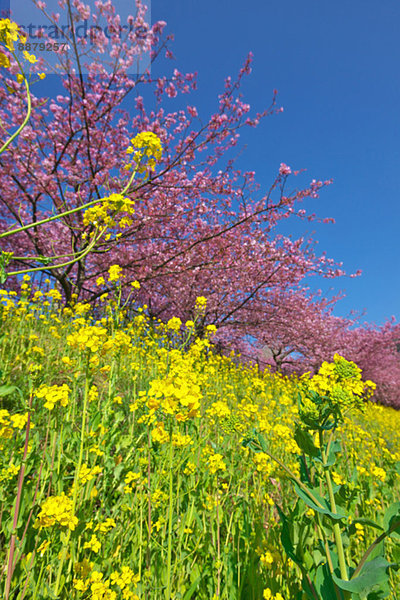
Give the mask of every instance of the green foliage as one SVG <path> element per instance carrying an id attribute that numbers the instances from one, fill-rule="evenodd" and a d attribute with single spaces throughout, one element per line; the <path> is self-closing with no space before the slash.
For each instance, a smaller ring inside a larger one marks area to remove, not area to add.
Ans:
<path id="1" fill-rule="evenodd" d="M 282 544 L 287 554 L 300 568 L 302 575 L 302 587 L 307 597 L 313 600 L 337 599 L 346 600 L 351 597 L 361 600 L 370 600 L 387 597 L 390 593 L 390 569 L 398 569 L 400 565 L 397 561 L 391 563 L 386 560 L 384 541 L 388 535 L 400 542 L 400 503 L 396 502 L 390 505 L 383 516 L 383 527 L 369 518 L 348 518 L 354 495 L 344 493 L 346 482 L 334 486 L 330 472 L 342 450 L 340 439 L 334 439 L 338 423 L 344 419 L 344 409 L 361 408 L 358 397 L 353 401 L 352 396 L 359 396 L 362 391 L 360 372 L 356 366 L 335 355 L 335 361 L 331 366 L 324 362 L 318 374 L 308 382 L 303 380 L 297 396 L 300 421 L 295 424 L 294 438 L 302 453 L 300 479 L 286 467 L 269 450 L 267 442 L 259 432 L 253 430 L 252 436 L 245 441 L 246 445 L 256 451 L 263 451 L 284 468 L 293 482 L 293 488 L 299 499 L 293 509 L 286 514 L 279 508 Z M 357 565 L 350 567 L 346 558 L 346 551 L 351 545 L 351 537 L 358 538 L 366 525 L 384 531 L 365 550 Z M 346 398 L 346 404 L 338 404 L 338 398 Z M 318 481 L 318 486 L 312 486 L 312 477 Z M 312 511 L 300 510 L 301 504 Z M 312 519 L 313 527 L 309 526 Z"/>

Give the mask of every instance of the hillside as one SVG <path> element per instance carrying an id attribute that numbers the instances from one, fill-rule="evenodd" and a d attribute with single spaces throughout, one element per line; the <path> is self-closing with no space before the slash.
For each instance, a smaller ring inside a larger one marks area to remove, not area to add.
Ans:
<path id="1" fill-rule="evenodd" d="M 322 385 L 337 364 L 355 401 L 346 400 L 336 409 L 337 425 L 324 433 L 334 432 L 337 441 L 322 446 L 310 419 L 315 418 L 303 390 L 313 388 L 308 375 L 300 379 L 264 372 L 213 352 L 211 328 L 204 339 L 193 339 L 194 323 L 172 318 L 166 324 L 149 320 L 143 308 L 127 323 L 125 310 L 118 305 L 118 288 L 103 301 L 102 316 L 95 319 L 89 304 L 76 303 L 73 309 L 62 307 L 57 290 L 32 290 L 27 276 L 20 293 L 1 291 L 1 468 L 0 472 L 2 597 L 16 599 L 41 598 L 223 599 L 288 600 L 312 597 L 302 590 L 302 570 L 319 585 L 322 600 L 330 598 L 320 537 L 328 544 L 333 562 L 338 562 L 335 527 L 328 514 L 344 512 L 339 524 L 346 562 L 350 570 L 397 513 L 399 496 L 400 420 L 398 411 L 360 400 L 358 389 L 365 388 L 355 366 L 337 357 L 331 367 L 325 362 L 313 386 Z M 390 563 L 399 559 L 398 538 L 393 534 L 377 547 Z M 378 596 L 395 599 L 400 580 L 391 568 L 386 579 L 392 595 Z M 313 490 L 326 509 L 318 509 L 299 486 Z M 335 508 L 330 505 L 324 472 L 330 472 Z M 314 459 L 323 456 L 323 449 L 331 464 L 325 469 Z M 386 568 L 381 565 L 373 582 L 385 579 Z M 207 299 L 197 298 L 197 315 L 201 315 Z M 15 560 L 12 578 L 8 558 L 10 546 Z M 12 538 L 16 496 L 18 517 Z"/>

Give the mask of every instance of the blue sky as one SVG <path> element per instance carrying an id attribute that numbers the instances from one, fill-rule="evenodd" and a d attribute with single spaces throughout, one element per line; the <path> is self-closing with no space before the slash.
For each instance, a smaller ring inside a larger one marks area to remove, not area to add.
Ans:
<path id="1" fill-rule="evenodd" d="M 349 274 L 361 269 L 363 273 L 359 278 L 339 278 L 331 280 L 311 278 L 306 282 L 313 289 L 321 288 L 324 295 L 345 291 L 346 297 L 337 304 L 333 314 L 346 317 L 352 309 L 360 313 L 366 309 L 364 320 L 381 324 L 393 315 L 400 321 L 399 247 L 400 205 L 399 161 L 400 157 L 400 91 L 398 27 L 400 22 L 400 3 L 396 0 L 386 0 L 382 3 L 367 0 L 337 1 L 315 0 L 276 2 L 255 0 L 151 0 L 152 21 L 163 20 L 167 22 L 166 32 L 176 35 L 171 47 L 177 61 L 162 61 L 153 66 L 153 76 L 168 74 L 174 66 L 183 72 L 198 71 L 198 91 L 184 98 L 189 104 L 195 104 L 203 121 L 218 109 L 218 93 L 223 92 L 224 78 L 228 75 L 236 76 L 250 50 L 254 55 L 253 71 L 243 85 L 244 100 L 257 112 L 269 107 L 274 89 L 278 90 L 278 105 L 284 107 L 283 113 L 264 119 L 258 127 L 242 130 L 241 145 L 246 148 L 236 164 L 239 169 L 255 171 L 262 190 L 268 189 L 282 162 L 307 171 L 289 182 L 289 189 L 306 187 L 311 180 L 334 179 L 334 184 L 322 190 L 319 200 L 305 200 L 303 207 L 321 217 L 334 217 L 336 224 L 318 224 L 290 219 L 279 230 L 294 238 L 315 231 L 314 239 L 318 240 L 316 251 L 343 263 L 343 269 Z M 54 96 L 62 91 L 61 83 L 54 76 L 34 85 L 34 94 Z M 118 11 L 119 2 L 128 0 L 113 0 Z"/>
<path id="2" fill-rule="evenodd" d="M 167 30 L 175 35 L 173 47 L 177 68 L 182 71 L 198 71 L 199 90 L 192 96 L 203 120 L 217 108 L 217 93 L 222 92 L 224 76 L 236 74 L 250 50 L 254 55 L 253 71 L 243 87 L 244 97 L 256 111 L 269 106 L 274 87 L 278 90 L 278 104 L 284 107 L 284 113 L 267 118 L 255 129 L 249 129 L 242 139 L 247 148 L 237 164 L 241 169 L 256 170 L 256 178 L 264 190 L 270 185 L 282 161 L 294 168 L 308 170 L 293 180 L 293 187 L 304 187 L 313 179 L 334 179 L 333 184 L 322 191 L 319 200 L 306 200 L 304 207 L 320 216 L 334 217 L 337 223 L 325 225 L 290 220 L 285 223 L 284 233 L 298 237 L 303 233 L 315 231 L 318 251 L 343 263 L 346 273 L 363 270 L 361 277 L 324 280 L 309 279 L 309 285 L 326 293 L 333 287 L 334 291 L 345 290 L 346 298 L 338 302 L 333 313 L 344 317 L 353 309 L 361 313 L 366 308 L 365 320 L 381 324 L 393 315 L 400 320 L 399 241 L 400 213 L 400 186 L 399 173 L 400 151 L 400 90 L 398 29 L 400 21 L 400 4 L 397 0 L 373 1 L 287 0 L 283 3 L 258 0 L 152 0 L 152 21 L 161 19 L 167 21 Z M 153 74 L 162 74 L 154 67 Z"/>

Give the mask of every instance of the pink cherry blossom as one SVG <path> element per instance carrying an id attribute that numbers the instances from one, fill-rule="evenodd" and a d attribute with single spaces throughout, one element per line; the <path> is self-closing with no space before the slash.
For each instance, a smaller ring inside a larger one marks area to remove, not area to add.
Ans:
<path id="1" fill-rule="evenodd" d="M 279 173 L 281 175 L 288 175 L 292 173 L 291 168 L 284 163 L 282 163 L 280 164 Z"/>

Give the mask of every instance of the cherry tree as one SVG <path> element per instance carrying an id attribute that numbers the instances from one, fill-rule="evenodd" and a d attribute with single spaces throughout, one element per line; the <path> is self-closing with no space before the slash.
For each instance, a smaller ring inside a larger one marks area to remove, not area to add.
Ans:
<path id="1" fill-rule="evenodd" d="M 255 262 L 245 294 L 255 294 L 254 284 L 264 288 L 277 269 L 284 272 L 287 282 L 312 269 L 331 276 L 338 273 L 332 261 L 318 259 L 300 248 L 301 243 L 271 237 L 270 232 L 279 220 L 296 214 L 304 218 L 305 211 L 295 210 L 295 204 L 308 196 L 315 196 L 325 183 L 313 181 L 309 188 L 286 195 L 285 186 L 290 169 L 282 165 L 269 191 L 254 201 L 254 174 L 236 171 L 231 160 L 218 171 L 217 164 L 228 151 L 238 143 L 240 127 L 256 125 L 263 116 L 278 111 L 274 95 L 270 109 L 250 119 L 250 106 L 241 100 L 239 90 L 242 78 L 250 72 L 251 56 L 247 59 L 236 81 L 227 78 L 224 92 L 220 95 L 218 111 L 202 126 L 194 106 L 168 113 L 162 106 L 164 98 L 187 92 L 196 85 L 194 74 L 183 75 L 175 69 L 169 79 L 162 77 L 153 82 L 148 71 L 135 80 L 126 74 L 136 50 L 135 28 L 141 27 L 140 45 L 151 49 L 152 61 L 167 47 L 161 38 L 164 22 L 145 27 L 147 35 L 143 38 L 145 8 L 138 2 L 138 14 L 130 19 L 134 26 L 128 36 L 129 42 L 121 43 L 119 18 L 111 2 L 97 2 L 98 10 L 106 19 L 113 36 L 108 50 L 116 65 L 111 75 L 99 64 L 98 55 L 106 51 L 107 38 L 99 34 L 92 49 L 93 58 L 86 77 L 72 68 L 68 52 L 59 49 L 60 63 L 67 72 L 62 82 L 67 94 L 47 101 L 32 96 L 32 117 L 16 143 L 0 160 L 1 228 L 33 222 L 104 197 L 103 185 L 110 193 L 119 191 L 126 175 L 127 158 L 126 151 L 134 133 L 150 130 L 160 138 L 163 146 L 163 159 L 157 170 L 145 173 L 142 181 L 137 180 L 125 194 L 135 202 L 136 213 L 132 223 L 117 232 L 99 248 L 75 264 L 47 272 L 61 284 L 67 302 L 73 294 L 94 300 L 99 293 L 94 283 L 115 261 L 123 267 L 127 284 L 132 280 L 143 282 L 143 291 L 159 309 L 163 289 L 174 277 L 179 285 L 189 272 L 201 273 L 199 285 L 204 288 L 204 279 L 227 268 L 232 276 L 231 292 L 238 280 L 240 269 L 233 266 L 236 254 L 243 270 L 246 259 Z M 84 213 L 74 213 L 43 228 L 38 227 L 24 231 L 12 242 L 15 253 L 44 256 L 52 252 L 61 255 L 71 249 L 82 251 L 89 243 L 93 223 L 85 223 Z M 19 125 L 23 110 L 21 91 L 15 81 L 6 79 L 6 84 L 14 90 L 13 95 L 1 92 L 1 118 L 10 117 L 13 125 Z M 138 91 L 143 84 L 154 85 L 155 108 L 147 112 Z M 136 94 L 135 103 L 136 113 L 133 118 L 119 106 L 133 89 Z M 88 18 L 87 6 L 74 1 L 75 22 Z M 84 38 L 70 42 L 79 65 Z M 268 269 L 257 266 L 267 256 Z M 38 266 L 32 261 L 27 261 L 26 269 Z M 73 10 L 69 1 L 59 3 Z M 258 273 L 265 281 L 254 281 Z M 116 178 L 109 174 L 114 170 L 119 172 Z"/>
<path id="2" fill-rule="evenodd" d="M 400 325 L 393 317 L 379 327 L 373 324 L 366 324 L 349 332 L 349 338 L 347 346 L 347 353 L 351 360 L 357 363 L 359 367 L 363 369 L 364 376 L 377 384 L 377 388 L 373 398 L 377 401 L 400 409 Z"/>

